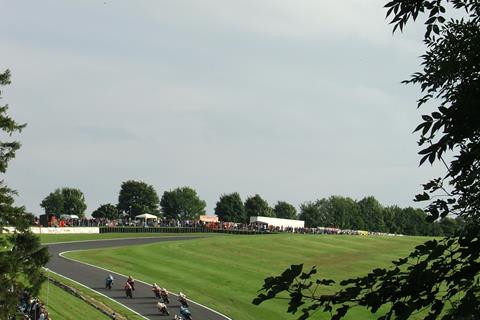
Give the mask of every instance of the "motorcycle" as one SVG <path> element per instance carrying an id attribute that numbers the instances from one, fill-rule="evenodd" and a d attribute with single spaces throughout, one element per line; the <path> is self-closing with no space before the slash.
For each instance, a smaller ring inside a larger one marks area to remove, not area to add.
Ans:
<path id="1" fill-rule="evenodd" d="M 180 293 L 178 297 L 178 301 L 180 302 L 182 306 L 188 308 L 189 306 L 185 295 L 181 293 Z"/>
<path id="2" fill-rule="evenodd" d="M 157 302 L 157 306 L 158 310 L 159 311 L 161 315 L 168 315 L 166 316 L 170 315 L 170 314 L 166 305 L 160 302 Z"/>
<path id="3" fill-rule="evenodd" d="M 169 300 L 168 293 L 166 290 L 161 290 L 160 293 L 160 297 L 164 303 L 169 304 Z"/>
<path id="4" fill-rule="evenodd" d="M 131 285 L 127 282 L 124 287 L 125 293 L 127 298 L 129 298 L 133 299 L 133 297 L 132 290 L 133 292 Z"/>
<path id="5" fill-rule="evenodd" d="M 132 291 L 135 291 L 135 283 L 132 277 L 129 276 L 127 280 L 127 282 L 131 287 Z"/>
<path id="6" fill-rule="evenodd" d="M 105 281 L 106 281 L 105 284 L 105 288 L 109 290 L 111 290 L 113 285 L 113 278 L 111 277 L 107 277 Z"/>
<path id="7" fill-rule="evenodd" d="M 161 295 L 160 288 L 156 286 L 154 286 L 153 285 L 152 290 L 156 298 L 161 299 Z"/>
<path id="8" fill-rule="evenodd" d="M 190 310 L 186 307 L 185 306 L 181 306 L 180 309 L 180 315 L 182 320 L 193 320 Z"/>

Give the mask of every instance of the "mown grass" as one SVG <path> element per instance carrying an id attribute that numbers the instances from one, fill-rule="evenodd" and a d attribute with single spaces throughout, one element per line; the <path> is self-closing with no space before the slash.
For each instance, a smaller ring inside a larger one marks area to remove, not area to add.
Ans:
<path id="1" fill-rule="evenodd" d="M 48 312 L 51 318 L 57 320 L 61 319 L 68 320 L 90 320 L 94 319 L 103 320 L 111 319 L 110 318 L 78 298 L 68 293 L 51 283 L 45 282 L 42 286 L 39 297 L 40 299 L 47 307 Z"/>
<path id="2" fill-rule="evenodd" d="M 158 237 L 184 236 L 200 235 L 196 233 L 103 233 L 101 234 L 40 234 L 39 236 L 42 244 L 46 244 L 62 242 L 82 241 L 89 240 L 99 240 L 112 239 L 133 238 Z M 201 233 L 202 236 L 211 236 L 215 234 L 211 234 Z"/>
<path id="3" fill-rule="evenodd" d="M 183 291 L 193 299 L 235 319 L 255 320 L 260 319 L 295 319 L 296 317 L 286 314 L 286 300 L 270 301 L 259 306 L 255 306 L 250 303 L 266 277 L 279 274 L 291 264 L 305 263 L 306 268 L 316 265 L 319 271 L 319 276 L 339 280 L 364 274 L 374 268 L 388 266 L 391 261 L 407 254 L 415 246 L 427 239 L 420 237 L 376 237 L 278 234 L 278 235 L 244 236 L 223 236 L 185 241 L 152 244 L 103 250 L 93 250 L 68 253 L 67 256 L 97 265 L 125 274 L 131 274 L 136 278 L 151 283 L 156 282 L 174 292 Z M 354 310 L 347 319 L 371 319 L 373 315 L 363 310 Z"/>

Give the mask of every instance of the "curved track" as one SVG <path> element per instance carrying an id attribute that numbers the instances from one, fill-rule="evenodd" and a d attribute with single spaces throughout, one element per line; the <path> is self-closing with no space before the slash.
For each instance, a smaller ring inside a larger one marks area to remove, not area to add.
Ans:
<path id="1" fill-rule="evenodd" d="M 193 239 L 198 237 L 161 237 L 155 238 L 119 239 L 60 243 L 47 245 L 51 258 L 47 266 L 48 269 L 83 285 L 121 304 L 146 319 L 172 319 L 174 314 L 179 314 L 179 309 L 180 305 L 175 294 L 170 294 L 170 303 L 168 307 L 171 316 L 160 316 L 156 308 L 157 299 L 153 295 L 150 284 L 145 283 L 135 279 L 135 284 L 134 299 L 126 299 L 123 289 L 123 285 L 126 281 L 125 275 L 120 274 L 92 265 L 63 257 L 62 253 L 69 251 L 136 245 L 168 241 L 180 241 Z M 230 318 L 193 301 L 189 300 L 189 308 L 192 313 L 192 317 L 196 320 L 229 320 Z M 106 277 L 110 272 L 115 279 L 113 290 L 106 290 L 103 285 Z M 161 278 L 157 281 L 161 285 Z"/>

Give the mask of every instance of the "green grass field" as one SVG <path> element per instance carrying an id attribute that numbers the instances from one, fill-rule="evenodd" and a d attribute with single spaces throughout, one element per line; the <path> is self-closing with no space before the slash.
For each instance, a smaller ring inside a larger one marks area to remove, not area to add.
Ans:
<path id="1" fill-rule="evenodd" d="M 43 285 L 39 296 L 41 300 L 47 307 L 49 314 L 52 319 L 74 320 L 85 319 L 106 320 L 111 319 L 81 300 L 68 293 L 56 286 L 47 282 L 46 281 Z"/>
<path id="2" fill-rule="evenodd" d="M 320 276 L 338 280 L 364 274 L 373 268 L 388 266 L 390 261 L 407 254 L 416 245 L 427 240 L 421 237 L 376 237 L 280 234 L 279 235 L 245 236 L 219 236 L 188 241 L 161 243 L 104 250 L 93 250 L 68 253 L 67 256 L 97 265 L 125 274 L 132 274 L 135 278 L 151 283 L 156 282 L 174 292 L 182 291 L 195 300 L 227 315 L 236 320 L 241 319 L 295 319 L 295 317 L 287 315 L 285 300 L 270 301 L 259 306 L 250 304 L 265 277 L 278 274 L 291 264 L 305 263 L 306 267 L 317 265 Z M 371 319 L 372 315 L 362 310 L 354 310 L 347 319 Z"/>
<path id="3" fill-rule="evenodd" d="M 62 242 L 93 240 L 118 239 L 125 238 L 157 237 L 186 236 L 196 235 L 200 234 L 194 233 L 104 233 L 102 234 L 40 234 L 39 236 L 42 244 L 46 244 Z M 215 236 L 215 234 L 209 234 L 201 233 L 200 235 L 205 236 Z"/>
<path id="4" fill-rule="evenodd" d="M 125 308 L 119 303 L 117 303 L 102 295 L 97 293 L 94 291 L 59 275 L 52 272 L 48 276 L 76 290 L 83 296 L 86 297 L 108 311 L 117 313 L 117 319 L 141 320 L 143 318 Z M 63 319 L 71 315 L 70 313 L 62 308 L 62 302 L 69 298 L 74 300 L 69 300 L 72 305 L 77 304 L 85 308 L 94 308 L 85 303 L 78 298 L 74 297 L 69 293 L 65 292 L 64 290 L 60 290 L 55 298 L 55 299 L 50 298 L 50 303 L 60 316 L 54 318 L 55 320 L 59 319 Z M 87 314 L 80 313 L 76 315 L 75 320 L 89 320 L 94 319 Z M 42 301 L 46 301 L 46 291 L 47 283 L 45 283 L 42 289 L 40 297 Z M 60 289 L 52 284 L 50 284 L 50 289 L 53 287 Z M 65 315 L 60 314 L 62 311 Z M 63 295 L 67 295 L 66 299 Z"/>

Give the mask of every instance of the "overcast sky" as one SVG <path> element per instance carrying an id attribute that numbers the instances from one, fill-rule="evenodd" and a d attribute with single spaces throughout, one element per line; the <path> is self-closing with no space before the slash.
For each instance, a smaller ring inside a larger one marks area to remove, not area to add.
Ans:
<path id="1" fill-rule="evenodd" d="M 13 1 L 1 0 L 2 26 L 0 30 L 0 68 L 12 70 L 12 85 L 3 89 L 3 103 L 8 103 L 16 120 L 28 123 L 28 127 L 17 137 L 24 145 L 11 163 L 6 178 L 7 184 L 19 191 L 18 202 L 35 214 L 43 213 L 38 203 L 54 189 L 67 186 L 81 189 L 86 197 L 89 214 L 101 204 L 117 202 L 121 182 L 131 179 L 144 181 L 154 186 L 160 196 L 167 190 L 181 186 L 192 186 L 207 203 L 207 212 L 211 215 L 220 194 L 238 191 L 244 198 L 258 193 L 272 205 L 281 199 L 297 206 L 304 202 L 332 195 L 350 196 L 356 199 L 372 194 L 385 205 L 413 206 L 412 198 L 426 179 L 441 173 L 438 168 L 418 167 L 417 136 L 411 133 L 420 119 L 415 102 L 419 95 L 418 88 L 401 85 L 400 81 L 419 69 L 419 56 L 422 52 L 422 25 L 408 27 L 406 33 L 393 35 L 382 8 L 385 1 L 359 0 L 295 0 L 111 1 Z"/>

